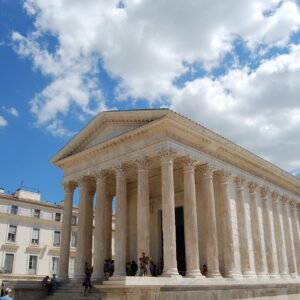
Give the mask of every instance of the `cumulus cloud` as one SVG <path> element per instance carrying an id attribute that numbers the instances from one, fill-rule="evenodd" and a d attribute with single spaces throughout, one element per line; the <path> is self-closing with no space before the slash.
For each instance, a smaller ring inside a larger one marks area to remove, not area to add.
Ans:
<path id="1" fill-rule="evenodd" d="M 7 125 L 8 124 L 5 118 L 1 116 L 0 117 L 0 127 L 3 127 Z"/>
<path id="2" fill-rule="evenodd" d="M 35 68 L 49 78 L 50 83 L 32 99 L 31 110 L 40 125 L 46 126 L 47 130 L 56 135 L 64 135 L 63 117 L 76 110 L 80 119 L 111 106 L 105 101 L 104 84 L 99 80 L 100 65 L 116 83 L 115 98 L 123 100 L 147 99 L 151 105 L 169 104 L 173 108 L 220 132 L 287 169 L 299 168 L 300 163 L 295 154 L 300 147 L 295 136 L 299 122 L 299 105 L 297 100 L 299 81 L 299 45 L 292 46 L 291 36 L 299 31 L 300 15 L 297 1 L 291 0 L 215 1 L 207 0 L 197 1 L 103 0 L 71 0 L 24 0 L 24 9 L 34 20 L 35 30 L 25 36 L 13 31 L 12 38 L 16 51 L 22 56 L 31 58 Z M 239 67 L 239 57 L 234 65 L 220 66 L 228 54 L 234 55 L 236 41 L 241 41 L 256 64 L 254 70 L 250 63 L 243 67 Z M 195 76 L 180 89 L 176 82 L 190 72 L 192 67 L 196 69 Z M 214 68 L 225 67 L 225 75 L 212 76 Z M 270 57 L 266 55 L 279 48 L 288 54 Z M 56 42 L 50 48 L 47 43 L 47 36 L 54 36 Z M 286 158 L 285 147 L 293 147 L 291 158 Z M 198 69 L 202 70 L 201 76 L 197 75 Z"/>
<path id="3" fill-rule="evenodd" d="M 19 117 L 19 113 L 17 109 L 14 107 L 10 107 L 2 106 L 3 111 L 4 110 L 9 114 L 15 117 Z"/>
<path id="4" fill-rule="evenodd" d="M 230 70 L 227 74 L 215 79 L 206 77 L 198 79 L 188 83 L 173 97 L 171 108 L 184 114 L 204 125 L 216 131 L 288 170 L 300 170 L 299 154 L 300 144 L 299 134 L 300 124 L 300 105 L 299 101 L 300 89 L 300 45 L 293 45 L 288 53 L 266 60 L 255 70 L 251 70 L 246 67 Z"/>

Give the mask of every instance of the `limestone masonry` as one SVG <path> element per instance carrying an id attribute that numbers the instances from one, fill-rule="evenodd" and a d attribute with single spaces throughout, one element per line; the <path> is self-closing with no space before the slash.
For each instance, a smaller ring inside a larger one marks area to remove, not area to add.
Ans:
<path id="1" fill-rule="evenodd" d="M 103 260 L 112 256 L 111 231 L 112 198 L 116 197 L 115 223 L 115 270 L 112 278 L 106 284 L 111 290 L 114 284 L 130 284 L 130 280 L 126 278 L 126 261 L 137 260 L 142 251 L 147 253 L 156 264 L 162 257 L 164 264 L 163 277 L 169 278 L 169 282 L 182 282 L 186 285 L 204 284 L 216 278 L 231 278 L 245 285 L 245 279 L 265 283 L 295 278 L 296 283 L 300 274 L 300 248 L 299 223 L 300 182 L 297 178 L 210 130 L 168 109 L 151 109 L 147 110 L 112 111 L 100 113 L 51 159 L 52 163 L 63 169 L 65 194 L 59 266 L 59 280 L 69 279 L 69 263 L 73 193 L 76 188 L 80 188 L 80 200 L 78 211 L 77 247 L 74 276 L 79 279 L 84 278 L 84 262 L 92 263 L 93 251 L 94 281 L 103 281 Z M 136 278 L 133 284 L 159 284 L 159 279 Z M 92 240 L 93 198 L 96 194 L 94 244 Z M 168 285 L 166 278 L 161 278 L 164 285 Z M 207 274 L 202 268 L 207 265 Z"/>

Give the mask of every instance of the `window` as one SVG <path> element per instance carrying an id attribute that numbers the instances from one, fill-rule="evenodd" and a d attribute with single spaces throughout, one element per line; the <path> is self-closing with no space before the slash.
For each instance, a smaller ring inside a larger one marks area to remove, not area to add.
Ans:
<path id="1" fill-rule="evenodd" d="M 60 222 L 61 220 L 61 214 L 59 213 L 55 213 L 55 221 Z"/>
<path id="2" fill-rule="evenodd" d="M 29 260 L 28 273 L 31 274 L 36 274 L 37 268 L 37 256 L 33 255 L 30 255 Z"/>
<path id="3" fill-rule="evenodd" d="M 76 215 L 72 215 L 72 225 L 77 225 L 77 216 Z"/>
<path id="4" fill-rule="evenodd" d="M 77 233 L 76 232 L 72 232 L 71 237 L 71 247 L 76 247 L 77 243 Z"/>
<path id="5" fill-rule="evenodd" d="M 9 225 L 8 237 L 7 240 L 8 242 L 12 242 L 15 243 L 16 241 L 16 234 L 17 226 L 13 225 Z"/>
<path id="6" fill-rule="evenodd" d="M 39 243 L 39 239 L 40 229 L 36 228 L 33 228 L 32 235 L 32 237 L 31 244 L 36 245 L 40 244 Z"/>
<path id="7" fill-rule="evenodd" d="M 14 254 L 5 254 L 4 272 L 5 273 L 11 273 L 13 272 L 13 268 Z"/>
<path id="8" fill-rule="evenodd" d="M 51 273 L 53 274 L 57 274 L 58 272 L 58 266 L 59 258 L 57 257 L 52 257 L 52 262 Z"/>
<path id="9" fill-rule="evenodd" d="M 11 214 L 17 215 L 18 213 L 18 206 L 14 205 L 11 205 Z"/>
<path id="10" fill-rule="evenodd" d="M 34 213 L 33 214 L 34 218 L 40 218 L 40 209 L 34 209 Z"/>
<path id="11" fill-rule="evenodd" d="M 60 233 L 59 231 L 55 231 L 54 234 L 53 246 L 55 247 L 59 247 L 60 245 Z"/>

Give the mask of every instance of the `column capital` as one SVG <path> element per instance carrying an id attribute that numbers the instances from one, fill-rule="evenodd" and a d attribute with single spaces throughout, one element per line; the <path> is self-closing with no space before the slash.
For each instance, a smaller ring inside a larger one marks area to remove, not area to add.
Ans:
<path id="1" fill-rule="evenodd" d="M 239 175 L 240 176 L 235 176 L 234 179 L 235 185 L 236 183 L 236 188 L 240 188 L 239 189 L 243 188 L 244 184 L 245 184 L 246 180 L 244 177 Z"/>
<path id="2" fill-rule="evenodd" d="M 175 157 L 176 153 L 177 152 L 175 152 L 170 149 L 165 149 L 158 152 L 158 154 L 160 158 L 162 163 L 172 163 Z"/>
<path id="3" fill-rule="evenodd" d="M 61 184 L 61 185 L 66 193 L 70 193 L 74 191 L 77 186 L 77 183 L 74 181 L 66 181 L 62 183 Z"/>
<path id="4" fill-rule="evenodd" d="M 126 176 L 126 171 L 127 169 L 125 165 L 123 164 L 118 164 L 120 165 L 116 165 L 114 168 L 117 177 L 121 177 Z"/>
<path id="5" fill-rule="evenodd" d="M 226 170 L 221 170 L 218 172 L 219 176 L 219 177 L 221 181 L 221 183 L 227 183 L 232 177 L 232 173 Z"/>
<path id="6" fill-rule="evenodd" d="M 271 193 L 269 189 L 265 187 L 261 187 L 261 190 L 260 188 L 262 198 L 267 198 L 270 194 Z"/>
<path id="7" fill-rule="evenodd" d="M 247 184 L 249 191 L 251 194 L 256 192 L 256 191 L 258 187 L 257 183 L 256 183 L 252 181 L 248 182 L 247 183 Z"/>
<path id="8" fill-rule="evenodd" d="M 145 171 L 149 169 L 150 163 L 150 159 L 146 157 L 141 157 L 143 158 L 136 159 L 135 162 L 137 166 L 138 171 L 142 171 L 143 170 Z"/>
<path id="9" fill-rule="evenodd" d="M 199 162 L 197 160 L 193 160 L 190 158 L 185 158 L 182 162 L 182 167 L 183 165 L 184 172 L 193 172 L 195 167 Z"/>
<path id="10" fill-rule="evenodd" d="M 283 195 L 282 195 L 280 199 L 281 203 L 283 206 L 287 206 L 289 202 L 289 200 L 287 196 Z"/>
<path id="11" fill-rule="evenodd" d="M 298 202 L 296 200 L 292 199 L 293 200 L 290 200 L 289 204 L 290 204 L 292 208 L 297 208 Z"/>
<path id="12" fill-rule="evenodd" d="M 97 184 L 102 181 L 106 179 L 108 175 L 108 171 L 106 170 L 101 170 L 98 172 L 93 174 L 94 179 L 95 177 L 96 183 Z"/>
<path id="13" fill-rule="evenodd" d="M 78 186 L 81 187 L 84 185 L 89 184 L 92 182 L 92 178 L 89 176 L 84 175 L 80 177 L 77 181 Z"/>
<path id="14" fill-rule="evenodd" d="M 274 203 L 278 202 L 279 196 L 279 194 L 277 192 L 273 191 L 271 191 L 271 198 Z"/>
<path id="15" fill-rule="evenodd" d="M 214 170 L 215 172 L 215 168 L 212 166 L 208 164 L 202 164 L 199 169 L 200 173 L 205 177 L 212 177 L 213 175 Z"/>

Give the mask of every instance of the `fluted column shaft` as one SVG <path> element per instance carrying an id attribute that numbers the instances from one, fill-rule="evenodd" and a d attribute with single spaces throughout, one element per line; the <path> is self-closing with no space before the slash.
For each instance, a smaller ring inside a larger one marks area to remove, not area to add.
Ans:
<path id="1" fill-rule="evenodd" d="M 236 183 L 237 206 L 237 214 L 238 230 L 239 242 L 240 246 L 241 266 L 242 274 L 246 277 L 255 277 L 255 273 L 251 266 L 250 261 L 250 255 L 248 239 L 248 234 L 246 216 L 245 204 L 244 193 L 244 184 L 245 180 L 240 177 L 236 177 L 235 181 Z"/>
<path id="2" fill-rule="evenodd" d="M 73 182 L 67 182 L 63 184 L 64 190 L 64 197 L 63 218 L 62 222 L 61 243 L 60 251 L 59 268 L 58 277 L 60 281 L 67 281 L 69 278 L 69 271 L 68 273 L 69 265 L 70 248 L 71 228 L 72 212 L 73 202 L 73 198 L 74 190 L 76 186 Z"/>
<path id="3" fill-rule="evenodd" d="M 223 248 L 224 264 L 224 277 L 228 277 L 231 278 L 236 277 L 240 275 L 236 269 L 236 265 L 234 249 L 234 241 L 232 225 L 232 217 L 230 204 L 229 189 L 229 181 L 231 174 L 223 171 L 220 174 L 221 199 L 221 204 L 222 208 L 221 219 L 223 239 L 223 244 L 224 250 Z"/>
<path id="4" fill-rule="evenodd" d="M 206 243 L 206 250 L 207 266 L 208 270 L 207 275 L 209 277 L 220 277 L 218 254 L 217 229 L 216 224 L 215 201 L 214 197 L 213 180 L 213 169 L 208 165 L 206 164 L 201 166 L 199 170 L 200 170 L 204 184 L 203 185 L 203 194 L 205 205 L 205 221 Z"/>
<path id="5" fill-rule="evenodd" d="M 276 268 L 276 258 L 273 250 L 275 246 L 273 241 L 273 237 L 271 227 L 270 213 L 269 198 L 269 194 L 270 192 L 264 188 L 261 190 L 262 200 L 262 206 L 263 224 L 265 243 L 266 256 L 268 267 L 269 274 L 271 278 L 279 277 L 278 276 L 278 268 Z"/>
<path id="6" fill-rule="evenodd" d="M 197 278 L 202 277 L 199 266 L 199 257 L 198 238 L 197 215 L 196 199 L 195 182 L 195 171 L 194 173 L 195 162 L 189 160 L 185 162 L 183 167 L 184 171 L 184 203 L 183 207 L 184 211 L 184 229 L 185 243 L 186 265 L 186 277 L 192 277 Z"/>
<path id="7" fill-rule="evenodd" d="M 294 253 L 293 248 L 291 232 L 291 228 L 289 220 L 289 207 L 288 200 L 284 197 L 282 197 L 281 200 L 283 211 L 283 216 L 284 234 L 285 238 L 286 252 L 288 260 L 288 263 L 289 273 L 291 277 L 296 277 L 296 269 Z"/>
<path id="8" fill-rule="evenodd" d="M 163 251 L 164 267 L 163 276 L 169 277 L 172 276 L 178 276 L 177 262 L 176 253 L 176 239 L 175 216 L 175 208 L 174 189 L 173 166 L 174 153 L 168 151 L 160 153 L 161 161 L 162 185 L 162 216 L 163 238 Z"/>
<path id="9" fill-rule="evenodd" d="M 300 276 L 300 236 L 298 224 L 297 220 L 298 214 L 297 207 L 297 203 L 298 202 L 294 201 L 292 202 L 291 203 L 291 219 L 293 235 L 294 242 L 295 256 L 296 260 L 297 272 L 298 276 Z"/>
<path id="10" fill-rule="evenodd" d="M 278 195 L 276 193 L 272 193 L 272 200 L 273 216 L 273 220 L 275 236 L 275 240 L 277 252 L 278 265 L 279 269 L 280 276 L 284 278 L 288 277 L 288 272 L 287 257 L 285 253 L 285 246 L 283 237 L 283 233 L 281 224 L 280 211 L 280 203 L 278 199 Z"/>
<path id="11" fill-rule="evenodd" d="M 122 168 L 117 168 L 116 171 L 116 213 L 115 218 L 116 216 L 115 227 L 115 265 L 114 276 L 126 276 L 126 252 L 127 246 L 126 248 L 127 226 L 127 212 L 126 179 L 126 171 Z"/>
<path id="12" fill-rule="evenodd" d="M 257 201 L 257 187 L 254 183 L 250 182 L 248 186 L 249 187 L 250 209 L 251 226 L 253 245 L 254 251 L 254 255 L 256 271 L 257 276 L 262 277 L 263 277 L 267 276 L 267 272 L 266 261 L 264 256 L 262 244 L 261 231 L 258 214 Z"/>
<path id="13" fill-rule="evenodd" d="M 137 252 L 138 256 L 141 256 L 141 252 L 145 252 L 149 257 L 150 253 L 149 230 L 149 194 L 148 169 L 149 161 L 145 159 L 137 161 L 138 173 L 138 180 L 137 215 Z"/>
<path id="14" fill-rule="evenodd" d="M 89 179 L 84 178 L 79 182 L 80 192 L 80 196 L 78 214 L 78 226 L 77 239 L 78 237 L 76 252 L 75 273 L 75 277 L 80 279 L 84 277 L 85 265 L 86 261 L 90 267 L 91 263 L 92 251 L 91 252 L 92 242 L 92 233 L 93 211 L 93 191 L 91 188 Z"/>
<path id="15" fill-rule="evenodd" d="M 102 172 L 96 175 L 96 198 L 95 219 L 94 242 L 94 266 L 93 279 L 99 280 L 104 278 L 104 274 L 103 265 L 106 258 L 106 245 L 105 241 L 106 235 L 105 229 L 106 223 L 105 225 L 106 205 L 106 173 Z"/>
<path id="16" fill-rule="evenodd" d="M 113 258 L 112 257 L 112 200 L 113 196 L 109 194 L 107 194 L 106 201 L 106 206 L 105 225 L 105 233 L 106 231 L 105 238 L 105 250 L 106 248 L 105 255 L 105 259 Z"/>

